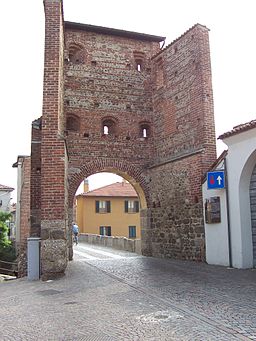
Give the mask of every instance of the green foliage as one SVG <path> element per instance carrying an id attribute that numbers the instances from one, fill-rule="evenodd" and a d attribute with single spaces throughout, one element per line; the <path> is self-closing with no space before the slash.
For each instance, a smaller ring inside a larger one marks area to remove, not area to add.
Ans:
<path id="1" fill-rule="evenodd" d="M 8 230 L 7 221 L 11 218 L 11 214 L 9 213 L 0 211 L 0 247 L 4 247 L 9 245 L 10 243 L 10 241 L 8 239 Z"/>
<path id="2" fill-rule="evenodd" d="M 16 258 L 15 249 L 12 244 L 8 239 L 8 228 L 7 221 L 11 218 L 11 214 L 9 213 L 0 211 L 0 259 L 6 261 L 14 261 Z"/>

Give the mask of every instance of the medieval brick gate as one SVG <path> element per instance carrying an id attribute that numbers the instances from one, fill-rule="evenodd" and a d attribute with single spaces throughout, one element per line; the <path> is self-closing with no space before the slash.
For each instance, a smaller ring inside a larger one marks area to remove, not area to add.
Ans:
<path id="1" fill-rule="evenodd" d="M 161 49 L 163 37 L 63 21 L 62 0 L 45 0 L 45 55 L 43 109 L 42 118 L 34 122 L 32 128 L 31 175 L 31 235 L 41 235 L 41 258 L 43 279 L 55 277 L 64 273 L 68 259 L 69 226 L 72 219 L 72 209 L 75 192 L 84 178 L 97 172 L 108 171 L 118 174 L 129 180 L 138 192 L 142 205 L 142 252 L 146 255 L 200 260 L 204 259 L 204 235 L 201 187 L 201 177 L 216 158 L 214 121 L 208 29 L 197 24 L 165 48 Z"/>

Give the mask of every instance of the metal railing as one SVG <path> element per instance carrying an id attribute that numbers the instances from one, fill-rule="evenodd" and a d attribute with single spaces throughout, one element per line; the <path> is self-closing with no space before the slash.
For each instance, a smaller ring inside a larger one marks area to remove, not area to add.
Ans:
<path id="1" fill-rule="evenodd" d="M 16 262 L 9 262 L 0 260 L 0 274 L 8 275 L 12 275 L 18 277 L 18 263 Z"/>

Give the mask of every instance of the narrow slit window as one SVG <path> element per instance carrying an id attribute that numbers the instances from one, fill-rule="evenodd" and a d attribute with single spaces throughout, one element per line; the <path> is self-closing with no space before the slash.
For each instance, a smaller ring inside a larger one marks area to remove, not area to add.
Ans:
<path id="1" fill-rule="evenodd" d="M 140 126 L 140 131 L 139 133 L 140 137 L 145 138 L 145 139 L 149 137 L 150 135 L 150 125 L 147 123 L 141 123 Z"/>
<path id="2" fill-rule="evenodd" d="M 139 63 L 137 63 L 137 71 L 141 72 L 141 64 Z"/>
<path id="3" fill-rule="evenodd" d="M 104 125 L 103 129 L 103 133 L 104 135 L 108 135 L 109 133 L 109 127 L 105 125 Z"/>

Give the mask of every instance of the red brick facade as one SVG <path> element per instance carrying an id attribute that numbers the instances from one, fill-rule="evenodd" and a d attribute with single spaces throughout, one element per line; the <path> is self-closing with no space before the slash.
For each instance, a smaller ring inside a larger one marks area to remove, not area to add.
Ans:
<path id="1" fill-rule="evenodd" d="M 34 226 L 40 226 L 42 242 L 42 271 L 45 278 L 63 273 L 66 266 L 67 254 L 68 226 L 72 219 L 72 207 L 76 190 L 85 177 L 97 172 L 108 171 L 122 175 L 143 192 L 145 204 L 141 213 L 142 237 L 142 252 L 146 255 L 192 259 L 204 259 L 204 242 L 201 191 L 201 177 L 215 159 L 215 139 L 208 28 L 197 24 L 165 49 L 160 50 L 160 37 L 67 22 L 63 25 L 61 0 L 45 0 L 46 30 L 43 111 L 41 126 L 41 152 L 38 144 L 32 148 L 32 209 L 35 214 Z M 36 161 L 40 154 L 42 159 Z"/>

